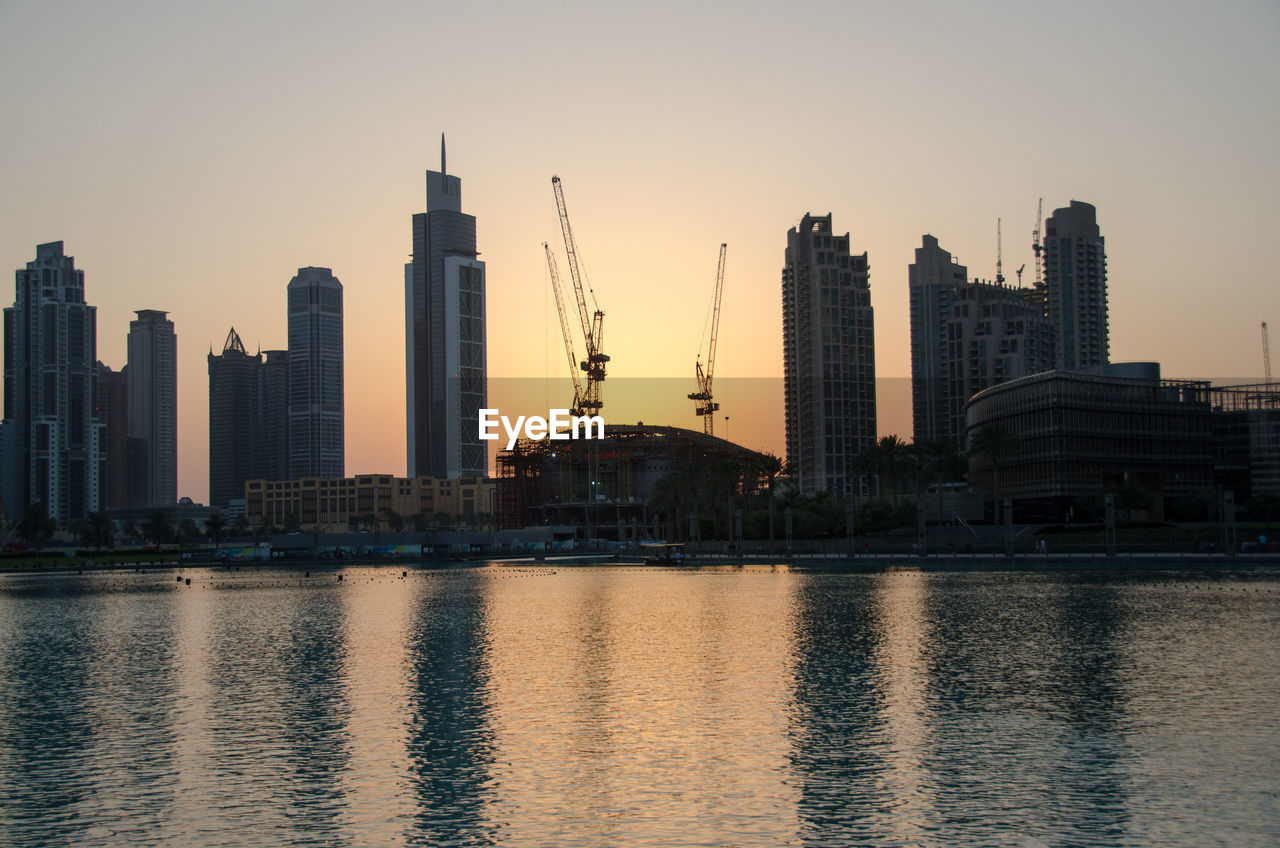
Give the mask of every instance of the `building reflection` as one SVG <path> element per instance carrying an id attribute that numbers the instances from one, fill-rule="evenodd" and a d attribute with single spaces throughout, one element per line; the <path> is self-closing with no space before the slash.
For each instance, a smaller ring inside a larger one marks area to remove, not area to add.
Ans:
<path id="1" fill-rule="evenodd" d="M 392 845 L 404 842 L 403 832 L 411 827 L 415 804 L 405 789 L 411 771 L 406 748 L 405 730 L 410 709 L 411 684 L 406 675 L 408 633 L 423 580 L 416 571 L 402 578 L 396 570 L 393 577 L 362 584 L 359 591 L 344 591 L 338 594 L 343 608 L 344 637 L 343 692 L 352 717 L 346 730 L 350 750 L 348 767 L 341 776 L 348 820 L 357 826 L 366 845 Z"/>
<path id="2" fill-rule="evenodd" d="M 884 635 L 877 622 L 880 614 L 874 577 L 855 575 L 803 575 L 795 592 L 792 618 L 794 691 L 790 712 L 790 775 L 799 788 L 797 803 L 801 838 L 805 844 L 857 844 L 876 831 L 878 811 L 890 809 L 897 801 L 885 784 L 888 754 L 885 692 L 880 660 Z"/>
<path id="3" fill-rule="evenodd" d="M 279 697 L 280 717 L 286 730 L 281 741 L 281 759 L 284 770 L 282 788 L 287 800 L 285 809 L 291 825 L 319 841 L 334 839 L 341 830 L 347 799 L 341 776 L 349 769 L 351 750 L 348 729 L 352 715 L 347 695 L 345 606 L 323 591 L 291 592 L 274 653 L 274 666 L 281 683 Z M 337 591 L 343 596 L 353 593 L 350 589 Z"/>
<path id="4" fill-rule="evenodd" d="M 1117 673 L 1120 662 L 1117 643 L 1125 615 L 1108 587 L 996 573 L 986 577 L 938 575 L 930 579 L 929 614 L 932 624 L 927 650 L 929 709 L 938 734 L 947 744 L 933 747 L 925 763 L 934 783 L 937 822 L 945 832 L 978 841 L 993 840 L 1012 829 L 1025 834 L 1051 835 L 1065 844 L 1090 844 L 1112 841 L 1124 822 L 1126 745 L 1118 723 L 1123 712 Z"/>
<path id="5" fill-rule="evenodd" d="M 931 638 L 927 616 L 928 576 L 920 573 L 910 571 L 881 575 L 875 582 L 876 617 L 874 624 L 880 635 L 874 656 L 879 673 L 884 734 L 885 767 L 882 778 L 885 793 L 895 800 L 890 809 L 880 811 L 873 817 L 875 832 L 886 835 L 884 841 L 894 844 L 922 844 L 932 840 L 928 824 L 933 818 L 934 797 L 929 770 L 923 765 L 935 741 L 927 698 L 928 672 L 925 661 Z"/>
<path id="6" fill-rule="evenodd" d="M 485 813 L 493 756 L 488 690 L 488 636 L 486 626 L 486 597 L 488 580 L 481 571 L 443 571 L 424 577 L 424 588 L 417 594 L 406 636 L 406 672 L 409 683 L 406 743 L 410 785 L 416 802 L 408 843 L 434 846 L 444 844 L 494 844 L 493 832 Z"/>
<path id="7" fill-rule="evenodd" d="M 170 709 L 173 688 L 172 621 L 170 605 L 163 596 L 151 597 L 145 605 L 100 586 L 105 581 L 67 577 L 41 585 L 32 592 L 0 596 L 0 764 L 0 810 L 12 844 L 77 844 L 86 840 L 89 827 L 105 824 L 124 841 L 139 841 L 155 832 L 175 801 L 172 784 L 174 727 Z M 86 761 L 112 764 L 108 769 L 85 769 Z"/>
<path id="8" fill-rule="evenodd" d="M 312 579 L 291 587 L 292 576 L 270 588 L 260 590 L 254 576 L 211 571 L 196 574 L 195 585 L 181 592 L 181 713 L 180 760 L 184 798 L 211 798 L 209 803 L 184 806 L 179 815 L 184 831 L 211 829 L 231 833 L 274 833 L 283 842 L 300 833 L 331 835 L 338 830 L 345 800 L 339 778 L 350 758 L 345 729 L 350 713 L 343 695 L 342 609 L 330 594 L 337 590 Z"/>
<path id="9" fill-rule="evenodd" d="M 783 844 L 795 831 L 794 794 L 787 782 L 786 705 L 790 697 L 789 637 L 779 629 L 789 610 L 788 579 L 768 575 L 744 580 L 705 573 L 565 569 L 553 576 L 529 574 L 495 581 L 489 599 L 494 741 L 498 769 L 492 815 L 514 834 L 539 834 L 536 844 Z M 726 832 L 725 809 L 740 810 L 732 834 Z"/>

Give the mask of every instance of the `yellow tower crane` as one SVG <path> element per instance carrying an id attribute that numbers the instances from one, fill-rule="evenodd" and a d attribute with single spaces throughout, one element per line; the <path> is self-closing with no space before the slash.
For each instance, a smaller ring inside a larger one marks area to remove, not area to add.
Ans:
<path id="1" fill-rule="evenodd" d="M 712 383 L 717 343 L 727 244 L 721 243 L 719 251 L 718 267 L 712 301 L 710 325 L 710 339 L 705 371 L 702 364 L 700 348 L 695 365 L 697 391 L 688 395 L 688 398 L 696 401 L 695 413 L 703 417 L 704 432 L 709 435 L 714 435 L 714 413 L 720 409 L 720 404 L 713 401 Z"/>
<path id="2" fill-rule="evenodd" d="M 580 408 L 580 414 L 598 415 L 602 407 L 601 384 L 606 376 L 606 365 L 610 358 L 602 352 L 604 311 L 600 310 L 588 282 L 584 288 L 584 278 L 564 199 L 560 178 L 553 175 L 552 183 L 564 241 L 571 280 L 573 285 L 580 323 L 585 341 L 586 358 L 578 363 L 578 367 L 587 375 L 585 389 L 579 393 L 575 406 Z M 594 313 L 588 311 L 585 293 L 590 291 Z M 567 322 L 562 309 L 562 329 L 567 328 Z"/>
<path id="3" fill-rule="evenodd" d="M 543 243 L 553 291 L 556 303 L 569 366 L 569 371 L 574 387 L 574 396 L 570 413 L 577 417 L 583 415 L 583 389 L 579 371 L 579 364 L 574 351 L 571 328 L 564 303 L 557 263 L 548 243 Z"/>

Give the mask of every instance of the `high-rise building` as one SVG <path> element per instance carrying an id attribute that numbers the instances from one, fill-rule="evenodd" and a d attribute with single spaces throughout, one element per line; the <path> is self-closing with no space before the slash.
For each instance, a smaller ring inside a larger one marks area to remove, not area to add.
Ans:
<path id="1" fill-rule="evenodd" d="M 127 366 L 120 371 L 114 371 L 99 360 L 97 378 L 97 416 L 103 427 L 103 449 L 104 467 L 102 508 L 110 510 L 129 508 L 128 483 L 129 463 Z"/>
<path id="2" fill-rule="evenodd" d="M 129 503 L 134 508 L 170 507 L 177 502 L 176 379 L 176 334 L 166 312 L 155 310 L 138 310 L 137 319 L 131 322 L 127 343 L 127 354 L 129 457 Z"/>
<path id="3" fill-rule="evenodd" d="M 289 480 L 289 423 L 288 408 L 289 362 L 287 350 L 270 350 L 263 352 L 265 359 L 258 368 L 259 416 L 255 434 L 258 446 L 256 473 L 258 477 L 275 480 Z"/>
<path id="4" fill-rule="evenodd" d="M 41 503 L 51 518 L 64 524 L 100 509 L 103 471 L 102 426 L 96 417 L 96 308 L 85 303 L 84 275 L 64 253 L 62 241 L 37 245 L 37 258 L 16 272 L 15 305 L 4 310 L 4 442 L 3 492 L 8 511 L 19 514 L 30 504 Z"/>
<path id="5" fill-rule="evenodd" d="M 475 217 L 461 212 L 461 179 L 447 175 L 443 135 L 441 142 L 441 171 L 426 171 L 427 212 L 413 215 L 413 260 L 405 265 L 407 457 L 408 477 L 427 476 L 450 478 L 487 475 L 487 450 L 478 433 L 478 413 L 487 403 L 485 264 L 477 259 Z"/>
<path id="6" fill-rule="evenodd" d="M 962 451 L 965 428 L 964 405 L 975 393 L 1007 380 L 1052 369 L 1052 329 L 1030 289 L 967 279 L 967 271 L 930 235 L 923 235 L 922 246 L 915 250 L 915 262 L 909 266 L 909 286 L 913 424 L 914 442 L 944 441 L 957 451 Z"/>
<path id="7" fill-rule="evenodd" d="M 303 267 L 288 285 L 288 363 L 290 479 L 307 477 L 344 478 L 344 467 L 343 290 L 340 282 L 328 268 Z"/>
<path id="8" fill-rule="evenodd" d="M 1047 314 L 1055 329 L 1055 367 L 1065 370 L 1078 370 L 1101 367 L 1109 363 L 1108 309 L 1105 241 L 1096 222 L 1096 209 L 1090 204 L 1073 200 L 1068 207 L 1058 209 L 1046 220 L 1043 239 L 1044 277 L 1047 296 Z"/>
<path id="9" fill-rule="evenodd" d="M 825 491 L 839 498 L 863 493 L 863 481 L 858 472 L 858 456 L 877 441 L 873 313 L 870 296 L 867 254 L 851 255 L 849 234 L 833 235 L 831 214 L 819 218 L 806 213 L 799 226 L 788 231 L 782 281 L 786 446 L 788 470 L 804 495 Z"/>
<path id="10" fill-rule="evenodd" d="M 256 427 L 259 414 L 259 372 L 262 360 L 259 355 L 248 355 L 238 334 L 231 327 L 221 353 L 215 356 L 211 350 L 208 357 L 209 389 L 209 500 L 211 506 L 226 507 L 231 500 L 243 498 L 245 481 L 260 476 L 256 463 L 257 441 Z"/>

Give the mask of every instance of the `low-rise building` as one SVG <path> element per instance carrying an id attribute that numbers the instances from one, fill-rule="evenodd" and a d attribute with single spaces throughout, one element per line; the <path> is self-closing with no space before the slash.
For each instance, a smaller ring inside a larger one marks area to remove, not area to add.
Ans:
<path id="1" fill-rule="evenodd" d="M 1280 383 L 1217 386 L 1210 392 L 1217 471 L 1220 485 L 1234 494 L 1237 503 L 1243 503 L 1258 494 L 1280 494 Z"/>
<path id="2" fill-rule="evenodd" d="M 970 456 L 970 481 L 978 490 L 1012 503 L 1017 521 L 1063 521 L 1073 516 L 1084 501 L 1111 492 L 1139 489 L 1149 495 L 1148 519 L 1163 520 L 1163 500 L 1215 487 L 1215 456 L 1210 384 L 1206 381 L 1160 379 L 1157 363 L 1127 363 L 1092 372 L 1056 370 L 1013 380 L 981 391 L 965 404 L 966 444 L 984 427 L 998 427 L 1013 437 L 1010 446 L 997 457 L 980 454 Z"/>
<path id="3" fill-rule="evenodd" d="M 379 473 L 338 479 L 313 477 L 284 481 L 250 480 L 245 483 L 245 514 L 251 528 L 296 529 L 307 532 L 344 532 L 363 529 L 394 530 L 487 522 L 496 510 L 495 482 L 485 477 L 466 477 L 449 480 L 429 477 L 401 478 Z"/>
<path id="4" fill-rule="evenodd" d="M 519 439 L 513 449 L 500 452 L 497 456 L 499 525 L 505 529 L 551 525 L 576 527 L 581 538 L 628 541 L 665 536 L 674 538 L 687 527 L 688 509 L 676 509 L 670 498 L 662 498 L 662 481 L 671 474 L 678 494 L 706 499 L 711 488 L 717 491 L 707 515 L 727 505 L 720 495 L 757 493 L 771 458 L 720 438 L 688 429 L 640 424 L 605 426 L 603 439 L 560 441 Z M 665 501 L 654 509 L 654 501 Z"/>

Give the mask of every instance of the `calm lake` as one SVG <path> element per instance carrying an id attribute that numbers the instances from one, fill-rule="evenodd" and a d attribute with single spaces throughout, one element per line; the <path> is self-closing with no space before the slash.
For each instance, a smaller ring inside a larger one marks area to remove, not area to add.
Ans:
<path id="1" fill-rule="evenodd" d="M 0 844 L 8 846 L 604 846 L 966 845 L 1269 846 L 1280 844 L 1280 578 L 1273 570 L 1207 574 L 1065 572 L 849 573 L 764 566 L 691 570 L 525 565 L 438 568 L 360 567 L 315 571 L 259 569 L 69 575 L 0 575 Z"/>

